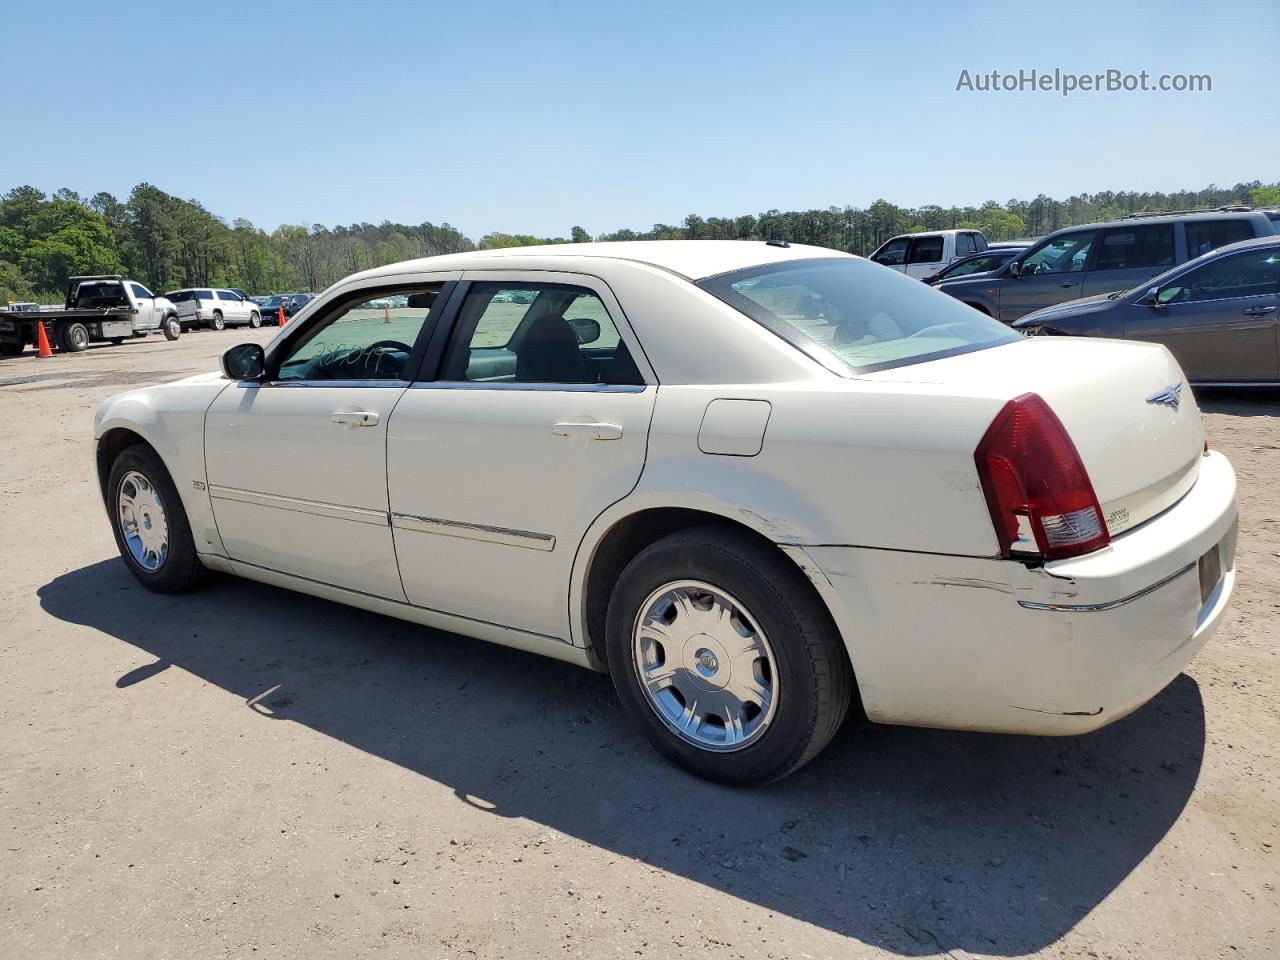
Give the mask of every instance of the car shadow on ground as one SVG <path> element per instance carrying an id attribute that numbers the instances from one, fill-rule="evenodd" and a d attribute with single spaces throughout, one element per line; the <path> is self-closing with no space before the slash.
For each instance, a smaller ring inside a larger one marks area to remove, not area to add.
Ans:
<path id="1" fill-rule="evenodd" d="M 249 582 L 219 577 L 200 592 L 176 597 L 146 595 L 115 558 L 67 573 L 38 590 L 44 611 L 62 620 L 95 628 L 157 658 L 121 677 L 103 677 L 102 696 L 139 684 L 172 664 L 218 686 L 273 722 L 295 722 L 451 787 L 460 799 L 497 816 L 520 817 L 781 913 L 903 955 L 926 955 L 953 948 L 1004 955 L 1025 954 L 1057 941 L 1111 892 L 1153 849 L 1179 816 L 1197 782 L 1206 731 L 1198 686 L 1184 674 L 1140 712 L 1092 735 L 1063 739 L 1007 737 L 849 724 L 813 764 L 783 782 L 758 789 L 730 789 L 701 782 L 664 764 L 626 723 L 607 678 L 572 666 Z"/>
<path id="2" fill-rule="evenodd" d="M 1280 416 L 1280 387 L 1262 387 L 1222 388 L 1200 387 L 1194 388 L 1196 400 L 1202 412 L 1214 414 L 1227 414 L 1235 416 Z"/>

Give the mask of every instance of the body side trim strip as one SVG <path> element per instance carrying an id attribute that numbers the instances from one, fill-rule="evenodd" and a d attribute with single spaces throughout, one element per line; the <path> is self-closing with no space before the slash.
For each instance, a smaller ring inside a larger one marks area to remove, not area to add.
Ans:
<path id="1" fill-rule="evenodd" d="M 1069 604 L 1047 603 L 1023 600 L 1018 601 L 1020 606 L 1028 609 L 1067 612 L 1092 612 L 1110 610 L 1127 604 L 1151 593 L 1196 568 L 1197 562 L 1193 561 L 1158 581 L 1128 596 L 1112 601 L 1088 604 Z"/>
<path id="2" fill-rule="evenodd" d="M 288 510 L 295 512 L 384 526 L 389 526 L 388 513 L 375 509 L 352 507 L 329 503 L 254 492 L 210 483 L 208 491 L 211 498 L 247 503 L 253 505 Z"/>
<path id="3" fill-rule="evenodd" d="M 484 541 L 548 552 L 555 548 L 556 538 L 550 534 L 450 520 L 397 513 L 391 515 L 393 529 Z"/>

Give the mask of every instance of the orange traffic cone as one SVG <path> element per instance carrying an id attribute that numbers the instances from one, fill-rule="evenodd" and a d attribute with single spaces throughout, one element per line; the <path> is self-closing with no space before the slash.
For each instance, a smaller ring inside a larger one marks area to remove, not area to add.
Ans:
<path id="1" fill-rule="evenodd" d="M 389 305 L 384 305 L 384 324 L 390 324 L 391 320 L 389 312 Z"/>
<path id="2" fill-rule="evenodd" d="M 284 311 L 282 306 L 278 308 L 277 322 L 278 326 L 283 327 L 285 324 L 285 316 Z"/>
<path id="3" fill-rule="evenodd" d="M 38 356 L 41 358 L 51 358 L 53 353 L 42 321 L 37 321 Z"/>

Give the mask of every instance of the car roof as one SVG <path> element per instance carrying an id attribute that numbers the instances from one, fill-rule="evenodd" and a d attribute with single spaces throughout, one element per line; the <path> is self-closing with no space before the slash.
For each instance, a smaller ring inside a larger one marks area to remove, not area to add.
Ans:
<path id="1" fill-rule="evenodd" d="M 732 240 L 654 240 L 544 245 L 471 251 L 400 262 L 372 269 L 356 275 L 361 279 L 429 271 L 499 269 L 561 269 L 574 262 L 582 263 L 594 259 L 605 259 L 643 264 L 670 272 L 693 281 L 742 269 L 774 263 L 818 257 L 848 257 L 852 255 L 828 248 L 796 244 L 776 245 L 762 241 Z"/>
<path id="2" fill-rule="evenodd" d="M 1208 210 L 1203 212 L 1138 215 L 1060 228 L 1047 236 L 1051 236 L 1065 232 L 1089 229 L 1112 228 L 1122 226 L 1138 226 L 1154 223 L 1219 221 L 1240 219 L 1253 220 L 1267 217 L 1266 211 L 1257 210 L 1245 211 L 1241 210 L 1219 211 Z"/>

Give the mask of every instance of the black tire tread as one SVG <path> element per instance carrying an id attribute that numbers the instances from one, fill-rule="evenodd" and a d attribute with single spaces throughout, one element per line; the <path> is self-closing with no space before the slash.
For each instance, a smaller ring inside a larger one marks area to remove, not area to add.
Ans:
<path id="1" fill-rule="evenodd" d="M 146 443 L 136 443 L 126 448 L 117 455 L 110 472 L 107 489 L 108 515 L 122 560 L 133 575 L 147 589 L 161 593 L 179 593 L 193 589 L 203 580 L 207 572 L 196 553 L 193 537 L 183 502 L 167 469 L 156 452 Z M 170 535 L 170 547 L 167 560 L 160 570 L 153 573 L 140 569 L 129 554 L 116 518 L 115 498 L 121 475 L 133 464 L 158 487 L 164 499 Z"/>

